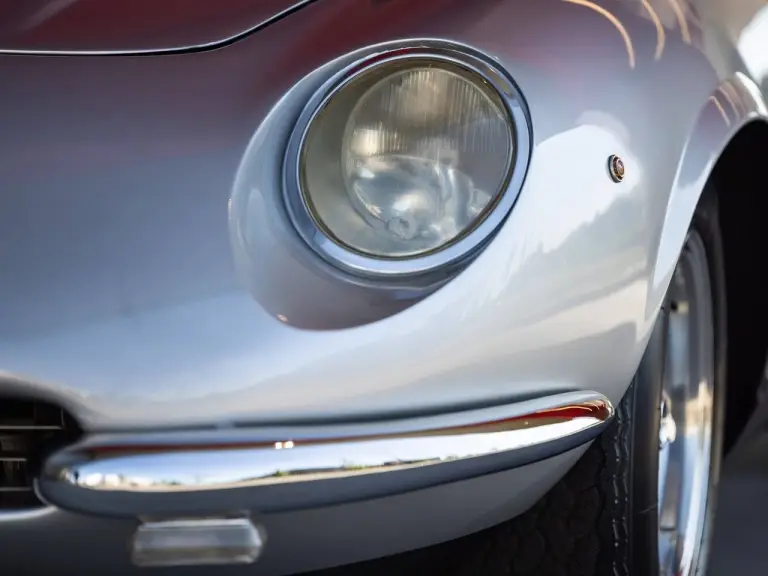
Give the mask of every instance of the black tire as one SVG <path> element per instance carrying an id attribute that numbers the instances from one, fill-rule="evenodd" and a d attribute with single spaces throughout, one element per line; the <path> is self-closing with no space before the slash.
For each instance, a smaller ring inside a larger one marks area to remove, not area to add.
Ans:
<path id="1" fill-rule="evenodd" d="M 619 406 L 612 426 L 593 443 L 569 473 L 540 501 L 528 512 L 508 522 L 464 539 L 450 574 L 460 575 L 577 576 L 654 576 L 658 574 L 658 453 L 661 386 L 664 363 L 666 310 L 662 310 L 637 373 Z M 710 272 L 713 301 L 715 357 L 714 408 L 710 486 L 704 532 L 699 559 L 705 561 L 708 551 L 722 451 L 726 364 L 726 307 L 723 253 L 716 194 L 710 187 L 704 194 L 696 211 L 692 226 L 704 241 Z M 703 573 L 704 562 L 700 562 L 693 574 Z"/>

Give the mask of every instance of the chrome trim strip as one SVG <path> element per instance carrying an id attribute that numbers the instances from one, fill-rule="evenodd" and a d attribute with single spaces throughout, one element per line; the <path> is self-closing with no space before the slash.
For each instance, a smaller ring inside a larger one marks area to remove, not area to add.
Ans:
<path id="1" fill-rule="evenodd" d="M 385 491 L 409 490 L 530 463 L 569 450 L 597 436 L 611 420 L 614 410 L 607 398 L 595 392 L 569 392 L 507 405 L 442 415 L 367 424 L 175 433 L 95 435 L 48 458 L 36 487 L 44 500 L 62 507 L 101 513 L 145 513 L 163 509 L 186 510 L 194 500 L 196 508 L 209 502 L 217 510 L 243 503 L 243 493 L 267 495 L 265 490 L 283 488 L 286 502 L 280 503 L 264 498 L 259 507 L 293 508 L 374 496 L 381 491 L 371 483 L 382 477 Z M 336 485 L 358 479 L 335 496 L 325 490 L 322 501 L 308 497 L 305 486 Z M 395 477 L 413 468 L 420 468 L 418 475 Z"/>
<path id="2" fill-rule="evenodd" d="M 391 280 L 438 272 L 476 255 L 496 232 L 511 211 L 520 193 L 527 173 L 531 150 L 532 128 L 529 111 L 522 93 L 504 68 L 489 56 L 470 47 L 433 39 L 411 40 L 406 44 L 388 47 L 379 52 L 361 57 L 343 68 L 326 81 L 308 102 L 301 114 L 291 135 L 285 153 L 283 181 L 283 196 L 288 215 L 294 227 L 305 243 L 322 259 L 346 272 L 370 280 Z M 329 101 L 350 83 L 366 72 L 392 63 L 405 61 L 430 61 L 449 64 L 462 68 L 486 82 L 500 99 L 508 116 L 512 140 L 512 156 L 507 167 L 506 179 L 493 198 L 482 217 L 458 237 L 426 254 L 394 258 L 377 257 L 357 252 L 336 240 L 318 221 L 302 187 L 301 164 L 306 138 L 313 122 Z"/>

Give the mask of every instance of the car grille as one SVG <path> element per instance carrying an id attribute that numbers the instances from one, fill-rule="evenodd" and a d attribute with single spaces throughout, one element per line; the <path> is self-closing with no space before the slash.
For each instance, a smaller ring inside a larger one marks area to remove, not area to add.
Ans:
<path id="1" fill-rule="evenodd" d="M 33 490 L 33 481 L 44 455 L 50 451 L 75 439 L 78 434 L 77 427 L 71 417 L 60 408 L 45 402 L 8 398 L 0 398 L 0 510 L 36 507 L 42 505 Z"/>

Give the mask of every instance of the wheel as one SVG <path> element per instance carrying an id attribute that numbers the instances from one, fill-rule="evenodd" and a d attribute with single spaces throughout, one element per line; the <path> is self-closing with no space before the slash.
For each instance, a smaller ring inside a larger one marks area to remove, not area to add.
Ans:
<path id="1" fill-rule="evenodd" d="M 704 573 L 714 511 L 723 440 L 726 344 L 724 265 L 716 194 L 709 188 L 701 199 L 647 349 L 631 385 L 617 408 L 616 418 L 604 435 L 593 443 L 569 473 L 533 509 L 507 523 L 472 536 L 461 545 L 453 573 L 457 575 L 477 574 L 621 576 L 686 576 Z"/>

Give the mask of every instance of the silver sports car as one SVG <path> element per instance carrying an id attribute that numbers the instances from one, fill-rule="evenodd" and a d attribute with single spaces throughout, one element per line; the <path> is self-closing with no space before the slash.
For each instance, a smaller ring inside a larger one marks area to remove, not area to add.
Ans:
<path id="1" fill-rule="evenodd" d="M 722 454 L 733 444 L 755 404 L 768 348 L 768 302 L 761 270 L 768 259 L 768 196 L 761 170 L 768 148 L 768 5 L 755 0 L 0 0 L 0 573 L 101 575 L 176 574 L 285 575 L 379 558 L 503 525 L 483 550 L 458 554 L 452 566 L 479 561 L 471 575 L 496 574 L 475 553 L 504 562 L 504 574 L 691 576 L 705 572 Z"/>

